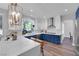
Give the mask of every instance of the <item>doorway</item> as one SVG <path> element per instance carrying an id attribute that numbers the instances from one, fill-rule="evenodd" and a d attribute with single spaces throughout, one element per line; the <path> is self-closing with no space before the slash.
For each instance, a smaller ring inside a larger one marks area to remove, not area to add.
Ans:
<path id="1" fill-rule="evenodd" d="M 74 32 L 74 21 L 70 19 L 71 20 L 64 20 L 62 25 L 63 29 L 62 28 L 63 33 L 62 31 L 64 37 L 63 42 L 64 43 L 68 44 L 68 41 L 71 46 L 73 42 Z"/>

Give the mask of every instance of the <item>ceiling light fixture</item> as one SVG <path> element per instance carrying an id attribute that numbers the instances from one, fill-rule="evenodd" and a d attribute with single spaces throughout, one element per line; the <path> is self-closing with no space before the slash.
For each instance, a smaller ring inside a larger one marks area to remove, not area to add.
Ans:
<path id="1" fill-rule="evenodd" d="M 69 11 L 67 10 L 69 9 L 65 9 L 65 12 Z"/>
<path id="2" fill-rule="evenodd" d="M 8 14 L 9 22 L 9 24 L 12 25 L 19 25 L 19 21 L 22 20 L 22 13 L 23 15 L 22 11 L 23 13 L 23 8 L 17 5 L 17 3 L 11 3 L 8 7 L 9 16 Z"/>
<path id="3" fill-rule="evenodd" d="M 11 3 L 8 7 L 9 11 L 8 9 L 9 13 L 9 17 L 8 17 L 11 22 L 11 20 L 13 21 L 9 24 L 12 24 L 17 25 L 20 19 L 21 21 L 22 17 L 22 11 L 23 11 L 22 7 L 18 6 L 17 3 Z"/>
<path id="4" fill-rule="evenodd" d="M 32 8 L 30 11 L 31 12 L 33 12 Z"/>

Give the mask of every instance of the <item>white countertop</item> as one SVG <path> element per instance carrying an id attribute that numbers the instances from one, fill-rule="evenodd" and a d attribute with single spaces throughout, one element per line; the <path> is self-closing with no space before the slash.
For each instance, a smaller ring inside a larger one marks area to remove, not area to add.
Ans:
<path id="1" fill-rule="evenodd" d="M 31 49 L 40 45 L 39 43 L 33 41 L 26 38 L 23 37 L 25 36 L 18 36 L 18 39 L 14 41 L 0 41 L 0 56 L 16 56 L 21 54 L 22 53 L 29 51 Z"/>
<path id="2" fill-rule="evenodd" d="M 38 33 L 32 32 L 34 33 L 28 33 L 22 36 L 30 36 L 42 34 L 43 33 L 36 32 Z"/>
<path id="3" fill-rule="evenodd" d="M 60 34 L 56 34 L 49 32 L 51 33 L 47 33 L 39 32 L 35 32 L 31 33 L 28 33 L 22 36 L 31 36 L 35 35 L 44 34 L 56 35 L 62 35 Z"/>

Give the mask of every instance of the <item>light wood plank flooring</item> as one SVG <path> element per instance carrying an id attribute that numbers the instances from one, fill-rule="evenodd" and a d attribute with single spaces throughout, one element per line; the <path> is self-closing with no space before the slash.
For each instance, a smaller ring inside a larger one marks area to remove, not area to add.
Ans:
<path id="1" fill-rule="evenodd" d="M 47 56 L 75 56 L 74 47 L 72 45 L 72 41 L 66 38 L 61 45 L 54 44 L 49 42 L 45 42 L 48 44 L 45 44 L 44 49 L 44 55 Z"/>

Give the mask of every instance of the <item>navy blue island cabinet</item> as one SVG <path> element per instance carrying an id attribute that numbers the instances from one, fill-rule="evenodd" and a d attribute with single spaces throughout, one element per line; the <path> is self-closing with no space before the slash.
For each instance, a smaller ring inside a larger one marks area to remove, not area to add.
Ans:
<path id="1" fill-rule="evenodd" d="M 45 34 L 40 34 L 39 40 L 40 39 L 46 41 L 57 44 L 61 44 L 61 35 L 57 35 Z"/>
<path id="2" fill-rule="evenodd" d="M 31 39 L 31 37 L 38 38 L 38 39 L 50 42 L 56 44 L 61 44 L 61 35 L 57 35 L 47 34 L 41 34 L 37 35 L 27 36 L 24 37 L 27 38 Z M 38 36 L 39 37 L 37 37 L 37 36 Z"/>

